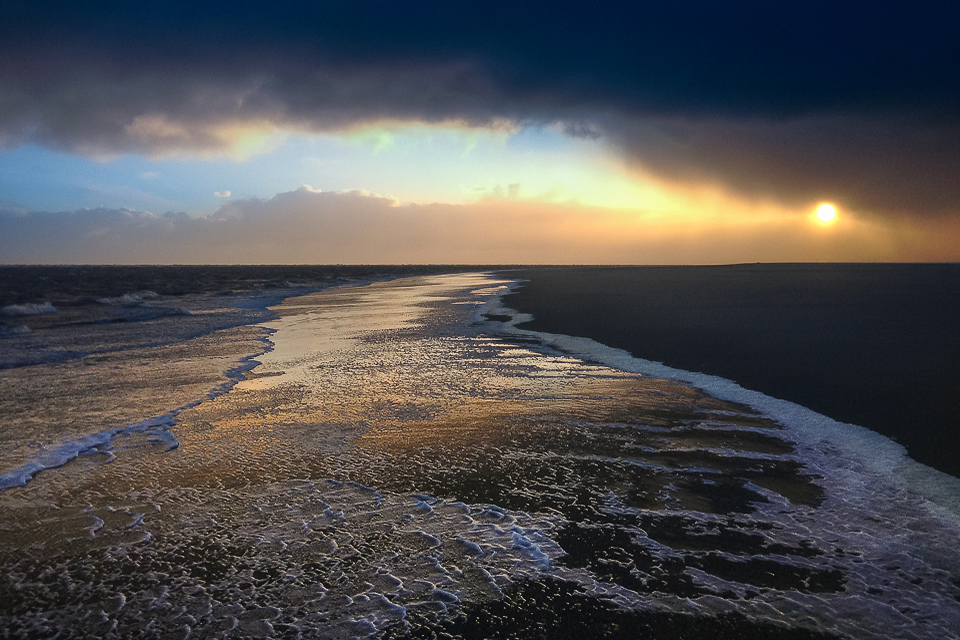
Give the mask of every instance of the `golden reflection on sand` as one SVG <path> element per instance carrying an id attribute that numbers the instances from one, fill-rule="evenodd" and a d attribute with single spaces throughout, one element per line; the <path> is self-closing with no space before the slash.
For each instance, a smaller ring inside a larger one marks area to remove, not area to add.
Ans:
<path id="1" fill-rule="evenodd" d="M 793 447 L 775 436 L 778 425 L 682 384 L 615 370 L 562 355 L 547 355 L 484 333 L 479 325 L 463 336 L 476 303 L 469 302 L 486 276 L 462 275 L 411 279 L 353 290 L 327 291 L 291 300 L 275 308 L 281 317 L 268 324 L 275 347 L 247 379 L 225 395 L 184 412 L 175 431 L 182 445 L 175 455 L 176 482 L 212 486 L 312 477 L 321 472 L 340 479 L 357 479 L 377 485 L 389 484 L 392 469 L 412 465 L 449 465 L 469 452 L 513 447 L 533 433 L 559 451 L 580 447 L 582 455 L 615 457 L 632 464 L 682 470 L 692 467 L 748 468 L 754 463 L 738 454 L 786 455 Z M 805 500 L 810 497 L 793 485 L 809 485 L 809 478 L 775 471 L 757 475 L 759 484 Z M 591 434 L 591 441 L 569 446 L 555 433 L 566 433 L 570 424 Z M 715 450 L 734 452 L 727 459 L 708 452 Z M 684 503 L 702 506 L 690 491 Z M 654 484 L 671 484 L 670 471 Z M 759 476 L 786 475 L 776 482 Z M 444 329 L 450 322 L 458 327 L 457 332 Z M 493 286 L 485 288 L 490 296 L 498 290 Z"/>
<path id="2" fill-rule="evenodd" d="M 221 334 L 248 348 L 252 336 L 268 331 L 274 347 L 241 385 L 176 414 L 174 451 L 145 433 L 36 477 L 28 486 L 0 493 L 0 565 L 13 588 L 0 587 L 9 620 L 38 610 L 89 637 L 132 635 L 151 624 L 173 638 L 189 623 L 200 629 L 236 630 L 237 637 L 269 636 L 273 622 L 312 630 L 304 636 L 349 638 L 405 623 L 417 606 L 436 612 L 457 601 L 466 608 L 515 595 L 517 586 L 567 583 L 581 603 L 596 600 L 628 612 L 689 611 L 705 621 L 719 611 L 811 629 L 830 628 L 848 612 L 883 611 L 870 603 L 878 572 L 914 599 L 937 584 L 934 606 L 950 601 L 950 583 L 915 559 L 909 545 L 873 560 L 874 542 L 863 523 L 884 514 L 846 506 L 823 489 L 774 420 L 677 382 L 615 370 L 494 333 L 497 326 L 482 320 L 483 301 L 496 293 L 500 281 L 483 273 L 408 279 L 356 289 L 331 290 L 289 300 L 275 308 L 280 317 L 258 329 Z M 554 606 L 546 599 L 532 601 L 511 620 Z"/>
<path id="3" fill-rule="evenodd" d="M 34 485 L 73 496 L 118 490 L 200 487 L 228 488 L 294 479 L 328 477 L 387 485 L 395 467 L 451 465 L 471 452 L 516 447 L 530 439 L 559 453 L 618 458 L 626 464 L 665 469 L 653 484 L 670 485 L 673 473 L 701 467 L 735 471 L 755 466 L 749 455 L 788 456 L 793 447 L 777 437 L 777 425 L 732 403 L 720 401 L 683 384 L 622 372 L 560 354 L 548 355 L 484 332 L 483 324 L 470 320 L 481 302 L 497 293 L 502 282 L 481 273 L 412 278 L 353 289 L 328 290 L 289 300 L 274 308 L 280 317 L 265 325 L 274 347 L 247 376 L 228 393 L 180 411 L 174 429 L 180 448 L 159 455 L 155 447 L 127 453 L 107 465 L 107 457 L 86 457 L 66 471 Z M 773 470 L 751 476 L 753 483 L 806 502 L 815 494 L 799 487 L 809 485 L 809 477 Z"/>

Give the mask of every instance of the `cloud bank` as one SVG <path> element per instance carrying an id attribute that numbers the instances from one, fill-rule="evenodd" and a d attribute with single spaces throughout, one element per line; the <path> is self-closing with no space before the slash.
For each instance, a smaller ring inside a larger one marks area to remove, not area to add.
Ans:
<path id="1" fill-rule="evenodd" d="M 944 0 L 916 2 L 768 1 L 753 0 L 610 3 L 539 2 L 334 1 L 322 2 L 97 3 L 6 2 L 0 22 L 0 146 L 30 143 L 93 156 L 117 154 L 240 154 L 277 131 L 330 132 L 381 122 L 457 123 L 477 127 L 562 123 L 572 135 L 602 135 L 616 144 L 630 162 L 668 178 L 718 183 L 742 193 L 801 203 L 830 197 L 852 210 L 893 218 L 940 217 L 960 213 L 960 37 L 960 3 Z"/>
<path id="2" fill-rule="evenodd" d="M 0 253 L 6 263 L 221 264 L 322 264 L 345 263 L 387 264 L 418 263 L 453 264 L 598 264 L 689 264 L 786 261 L 891 260 L 955 260 L 960 257 L 948 239 L 960 233 L 960 223 L 946 223 L 919 231 L 910 227 L 892 228 L 851 220 L 827 231 L 803 216 L 731 220 L 720 216 L 691 225 L 644 212 L 510 199 L 492 199 L 468 205 L 398 205 L 394 200 L 361 192 L 321 192 L 305 187 L 270 198 L 230 201 L 208 216 L 196 218 L 182 214 L 157 214 L 126 209 L 89 209 L 58 213 L 0 209 Z"/>

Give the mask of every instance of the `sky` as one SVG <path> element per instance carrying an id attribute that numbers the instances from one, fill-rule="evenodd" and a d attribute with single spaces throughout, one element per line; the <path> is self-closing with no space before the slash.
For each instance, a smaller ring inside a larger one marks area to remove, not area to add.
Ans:
<path id="1" fill-rule="evenodd" d="M 0 263 L 203 263 L 700 264 L 794 261 L 959 261 L 960 251 L 960 4 L 953 1 L 870 2 L 767 0 L 590 2 L 337 0 L 306 2 L 6 2 L 0 4 Z M 816 213 L 831 204 L 833 218 Z"/>

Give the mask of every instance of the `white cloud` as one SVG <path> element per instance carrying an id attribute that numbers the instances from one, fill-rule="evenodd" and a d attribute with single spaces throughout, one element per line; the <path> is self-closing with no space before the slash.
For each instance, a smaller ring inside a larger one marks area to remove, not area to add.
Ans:
<path id="1" fill-rule="evenodd" d="M 787 261 L 957 260 L 957 247 L 941 238 L 960 237 L 960 224 L 946 221 L 903 229 L 852 220 L 833 226 L 829 234 L 803 216 L 754 219 L 713 217 L 695 224 L 638 210 L 620 210 L 519 199 L 490 199 L 471 204 L 399 205 L 395 200 L 359 191 L 321 193 L 302 188 L 266 199 L 234 199 L 224 203 L 212 215 L 200 217 L 169 213 L 160 215 L 127 209 L 94 209 L 60 213 L 24 212 L 0 207 L 0 254 L 7 263 L 224 264 L 248 263 L 355 264 L 424 263 L 447 264 L 688 264 Z"/>

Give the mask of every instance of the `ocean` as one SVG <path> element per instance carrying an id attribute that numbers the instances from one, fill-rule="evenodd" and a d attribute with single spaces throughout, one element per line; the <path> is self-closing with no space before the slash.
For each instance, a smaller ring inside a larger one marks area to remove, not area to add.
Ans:
<path id="1" fill-rule="evenodd" d="M 904 445 L 912 458 L 960 478 L 960 264 L 756 264 L 688 267 L 559 267 L 511 271 L 511 276 L 527 280 L 508 303 L 535 316 L 527 328 L 586 337 L 680 369 L 708 373 L 737 381 L 744 387 L 792 401 L 842 421 L 868 427 Z"/>
<path id="2" fill-rule="evenodd" d="M 598 341 L 603 328 L 548 330 L 550 309 L 566 308 L 566 317 L 595 315 L 605 275 L 587 270 L 515 270 L 443 272 L 444 268 L 99 268 L 93 276 L 67 269 L 7 267 L 0 274 L 4 287 L 0 334 L 0 624 L 4 637 L 620 638 L 960 638 L 960 479 L 911 459 L 902 445 L 879 433 L 706 370 L 685 370 L 662 359 Z M 548 293 L 559 282 L 594 278 L 594 290 L 562 301 Z"/>

